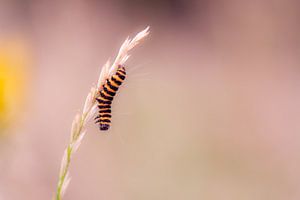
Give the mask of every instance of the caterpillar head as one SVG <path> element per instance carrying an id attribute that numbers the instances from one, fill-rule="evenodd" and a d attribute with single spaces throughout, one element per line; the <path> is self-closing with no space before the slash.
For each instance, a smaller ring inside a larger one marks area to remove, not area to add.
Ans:
<path id="1" fill-rule="evenodd" d="M 99 128 L 100 128 L 101 131 L 104 131 L 109 129 L 110 125 L 108 124 L 100 124 Z"/>

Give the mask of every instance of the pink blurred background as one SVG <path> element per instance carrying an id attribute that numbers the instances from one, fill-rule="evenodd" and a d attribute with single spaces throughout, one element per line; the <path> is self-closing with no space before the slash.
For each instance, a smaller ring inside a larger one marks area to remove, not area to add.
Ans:
<path id="1" fill-rule="evenodd" d="M 151 26 L 149 38 L 133 51 L 128 64 L 128 78 L 114 102 L 112 128 L 108 133 L 100 132 L 93 122 L 89 122 L 87 134 L 71 163 L 71 182 L 63 199 L 86 199 L 135 200 L 139 199 L 240 200 L 295 200 L 300 199 L 300 56 L 300 2 L 293 0 L 256 0 L 250 1 L 226 0 L 114 0 L 110 1 L 80 0 L 66 1 L 0 0 L 0 200 L 34 199 L 50 199 L 54 196 L 62 154 L 69 140 L 71 122 L 77 111 L 82 108 L 86 96 L 91 86 L 95 85 L 102 66 L 108 58 L 114 58 L 120 46 L 127 36 L 132 36 L 147 26 Z"/>

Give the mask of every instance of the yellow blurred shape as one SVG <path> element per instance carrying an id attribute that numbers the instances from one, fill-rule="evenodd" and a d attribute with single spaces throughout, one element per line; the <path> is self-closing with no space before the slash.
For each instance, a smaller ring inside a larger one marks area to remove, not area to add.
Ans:
<path id="1" fill-rule="evenodd" d="M 17 118 L 18 114 L 21 110 L 24 99 L 26 80 L 26 69 L 28 65 L 29 61 L 29 56 L 24 40 L 19 38 L 7 39 L 7 38 L 2 41 L 0 37 L 0 130 L 10 124 Z"/>

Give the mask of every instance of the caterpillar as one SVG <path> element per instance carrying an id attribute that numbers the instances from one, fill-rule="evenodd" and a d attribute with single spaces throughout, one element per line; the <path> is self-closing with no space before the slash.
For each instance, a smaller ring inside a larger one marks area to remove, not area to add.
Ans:
<path id="1" fill-rule="evenodd" d="M 120 65 L 119 65 L 117 70 L 115 74 L 110 77 L 102 87 L 103 89 L 99 91 L 99 95 L 96 99 L 98 103 L 99 112 L 95 119 L 96 120 L 95 124 L 99 123 L 99 129 L 102 131 L 108 130 L 110 128 L 112 115 L 111 114 L 111 105 L 115 95 L 118 90 L 120 85 L 122 84 L 125 79 L 126 75 L 126 71 L 124 66 Z"/>

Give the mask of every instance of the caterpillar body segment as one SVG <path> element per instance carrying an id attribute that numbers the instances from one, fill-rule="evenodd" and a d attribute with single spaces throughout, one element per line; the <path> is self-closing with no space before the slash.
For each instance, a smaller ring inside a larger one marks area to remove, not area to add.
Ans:
<path id="1" fill-rule="evenodd" d="M 115 74 L 110 77 L 103 86 L 101 91 L 99 91 L 99 95 L 96 99 L 98 103 L 99 113 L 95 119 L 97 121 L 94 123 L 99 123 L 99 129 L 103 131 L 107 130 L 110 128 L 112 115 L 111 114 L 111 105 L 114 98 L 118 90 L 120 85 L 122 84 L 126 77 L 126 71 L 124 67 L 120 65 L 119 65 L 117 70 Z"/>

